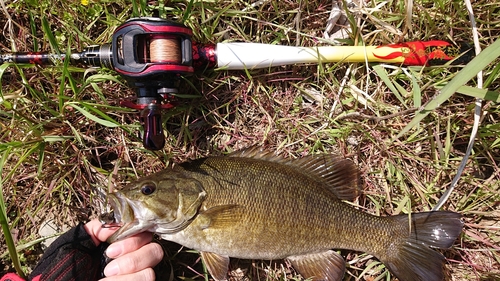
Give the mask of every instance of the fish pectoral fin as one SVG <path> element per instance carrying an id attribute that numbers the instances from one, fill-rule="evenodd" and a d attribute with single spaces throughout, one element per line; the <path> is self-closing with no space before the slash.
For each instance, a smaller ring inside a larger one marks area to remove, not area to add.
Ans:
<path id="1" fill-rule="evenodd" d="M 296 256 L 288 256 L 287 260 L 291 262 L 292 266 L 305 278 L 312 278 L 312 280 L 319 280 L 332 281 L 341 280 L 344 275 L 345 267 L 345 261 L 339 254 L 331 250 L 325 252 Z"/>
<path id="2" fill-rule="evenodd" d="M 214 228 L 226 228 L 229 226 L 234 225 L 235 222 L 241 220 L 241 212 L 243 208 L 241 206 L 234 204 L 230 205 L 224 205 L 216 206 L 204 211 L 199 214 L 197 219 L 200 223 L 201 229 Z"/>
<path id="3" fill-rule="evenodd" d="M 228 256 L 224 256 L 209 252 L 200 252 L 201 257 L 210 274 L 216 281 L 220 281 L 227 280 L 227 274 L 230 260 Z"/>

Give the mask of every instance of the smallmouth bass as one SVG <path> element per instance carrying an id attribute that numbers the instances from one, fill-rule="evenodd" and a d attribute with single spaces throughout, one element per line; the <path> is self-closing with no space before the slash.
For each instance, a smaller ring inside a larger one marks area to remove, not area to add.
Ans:
<path id="1" fill-rule="evenodd" d="M 341 201 L 354 199 L 357 195 L 359 180 L 358 168 L 351 161 L 332 155 L 313 155 L 298 159 L 284 159 L 254 147 L 226 156 L 204 158 L 176 165 L 170 168 L 140 179 L 109 195 L 109 201 L 114 211 L 114 221 L 121 224 L 120 229 L 107 241 L 111 243 L 144 231 L 154 232 L 162 238 L 199 251 L 209 272 L 215 280 L 226 280 L 230 257 L 248 259 L 287 259 L 303 277 L 315 280 L 341 280 L 345 270 L 345 260 L 334 249 L 346 249 L 364 252 L 374 255 L 401 281 L 438 281 L 444 279 L 443 269 L 444 257 L 432 248 L 449 248 L 460 234 L 463 226 L 460 214 L 448 211 L 426 212 L 383 217 L 375 216 L 359 210 Z"/>

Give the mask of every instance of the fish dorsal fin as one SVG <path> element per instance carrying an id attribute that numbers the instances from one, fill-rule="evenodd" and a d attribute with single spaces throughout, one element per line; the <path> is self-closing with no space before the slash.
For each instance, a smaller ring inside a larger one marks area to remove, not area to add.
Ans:
<path id="1" fill-rule="evenodd" d="M 252 146 L 245 149 L 234 151 L 226 156 L 230 157 L 253 158 L 263 160 L 282 163 L 286 161 L 283 157 L 279 156 L 274 153 L 270 151 L 265 150 L 261 147 L 257 146 Z"/>
<path id="2" fill-rule="evenodd" d="M 209 252 L 200 252 L 201 257 L 210 274 L 216 281 L 220 281 L 227 280 L 227 274 L 230 260 L 228 256 L 224 256 Z"/>
<path id="3" fill-rule="evenodd" d="M 311 278 L 316 281 L 317 280 L 327 281 L 334 280 L 341 280 L 344 275 L 345 267 L 345 261 L 341 256 L 332 250 L 325 251 L 327 252 L 318 253 L 296 256 L 292 256 L 287 258 L 295 269 L 306 279 Z"/>
<path id="4" fill-rule="evenodd" d="M 319 177 L 326 183 L 326 187 L 334 193 L 339 199 L 352 201 L 357 197 L 360 190 L 360 175 L 357 166 L 351 161 L 342 157 L 330 154 L 320 154 L 318 155 L 311 155 L 301 158 L 290 160 L 289 164 L 299 168 L 303 172 L 314 177 Z"/>
<path id="5" fill-rule="evenodd" d="M 360 177 L 359 170 L 353 162 L 340 156 L 329 154 L 325 154 L 311 155 L 296 159 L 286 159 L 271 152 L 263 150 L 255 145 L 250 148 L 234 152 L 228 155 L 230 157 L 235 157 L 252 158 L 275 162 L 295 167 L 299 171 L 317 179 L 321 179 L 325 182 L 325 186 L 336 195 L 339 199 L 352 201 L 358 196 L 360 189 Z"/>

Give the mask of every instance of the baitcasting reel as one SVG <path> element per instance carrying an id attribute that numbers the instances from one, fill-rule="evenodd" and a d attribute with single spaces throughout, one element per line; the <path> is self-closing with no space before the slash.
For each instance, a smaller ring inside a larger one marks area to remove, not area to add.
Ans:
<path id="1" fill-rule="evenodd" d="M 143 143 L 146 148 L 156 150 L 163 148 L 165 140 L 162 127 L 161 110 L 174 107 L 170 102 L 172 95 L 178 92 L 177 86 L 180 75 L 189 74 L 193 72 L 192 30 L 181 24 L 157 18 L 135 18 L 127 21 L 116 29 L 111 44 L 106 44 L 99 46 L 91 46 L 80 53 L 71 55 L 71 59 L 95 66 L 104 66 L 116 71 L 127 80 L 130 85 L 136 89 L 137 97 L 136 102 L 122 101 L 121 105 L 139 110 L 141 122 L 144 127 Z"/>
<path id="2" fill-rule="evenodd" d="M 134 103 L 129 100 L 121 101 L 121 105 L 138 110 L 141 122 L 144 128 L 143 143 L 146 148 L 153 150 L 159 150 L 163 148 L 165 141 L 162 125 L 161 110 L 173 108 L 172 98 L 178 91 L 179 76 L 193 73 L 195 68 L 199 69 L 215 67 L 216 63 L 215 45 L 194 44 L 191 39 L 192 30 L 182 24 L 158 18 L 142 17 L 128 20 L 117 28 L 110 44 L 96 45 L 85 48 L 82 52 L 75 52 L 70 55 L 71 64 L 80 64 L 113 69 L 126 79 L 130 85 L 136 89 L 137 97 Z M 43 52 L 0 54 L 0 64 L 5 62 L 47 65 L 66 59 L 65 54 L 54 54 Z"/>

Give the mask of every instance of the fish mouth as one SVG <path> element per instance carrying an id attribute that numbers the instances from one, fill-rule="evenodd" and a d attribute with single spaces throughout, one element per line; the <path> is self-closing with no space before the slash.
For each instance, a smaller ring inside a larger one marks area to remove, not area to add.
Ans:
<path id="1" fill-rule="evenodd" d="M 119 192 L 115 192 L 113 193 L 109 193 L 107 197 L 108 203 L 111 207 L 112 212 L 106 213 L 101 215 L 101 222 L 105 225 L 115 226 L 132 221 L 134 219 L 133 210 L 130 210 L 129 205 L 128 207 L 127 201 Z"/>
<path id="2" fill-rule="evenodd" d="M 127 199 L 119 192 L 108 193 L 108 203 L 111 207 L 111 212 L 104 213 L 99 216 L 103 227 L 118 227 L 120 228 L 111 236 L 106 240 L 109 244 L 126 238 L 147 230 L 151 228 L 152 224 L 140 219 L 140 207 Z"/>

